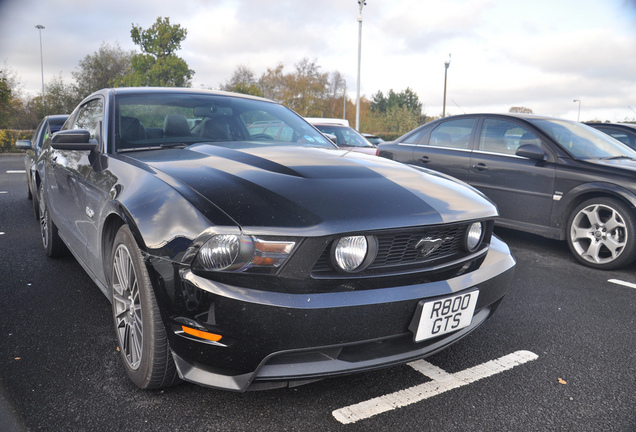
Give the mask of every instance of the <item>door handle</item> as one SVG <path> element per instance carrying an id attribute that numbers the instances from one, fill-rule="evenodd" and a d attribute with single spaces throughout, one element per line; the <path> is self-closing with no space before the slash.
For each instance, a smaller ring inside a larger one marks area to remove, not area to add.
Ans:
<path id="1" fill-rule="evenodd" d="M 421 156 L 423 157 L 419 158 L 419 161 L 423 163 L 427 163 L 430 162 L 430 158 L 427 156 Z"/>
<path id="2" fill-rule="evenodd" d="M 481 171 L 488 170 L 488 167 L 483 163 L 479 163 L 477 164 L 472 166 L 473 168 L 478 170 Z"/>

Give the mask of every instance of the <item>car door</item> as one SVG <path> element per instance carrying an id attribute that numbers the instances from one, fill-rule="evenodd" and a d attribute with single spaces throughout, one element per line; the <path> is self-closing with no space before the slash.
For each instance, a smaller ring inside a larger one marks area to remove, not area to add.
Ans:
<path id="1" fill-rule="evenodd" d="M 49 205 L 55 222 L 61 235 L 66 241 L 77 257 L 86 262 L 88 233 L 93 225 L 91 208 L 86 205 L 87 199 L 87 192 L 86 179 L 92 170 L 92 165 L 99 160 L 97 152 L 74 150 L 58 150 L 52 150 L 50 176 L 46 178 L 50 185 L 49 189 L 50 197 Z M 67 129 L 84 129 L 90 131 L 90 139 L 98 143 L 101 139 L 101 126 L 103 122 L 104 102 L 100 96 L 83 104 L 78 110 L 72 122 L 68 125 Z"/>
<path id="2" fill-rule="evenodd" d="M 549 149 L 528 126 L 513 119 L 497 117 L 484 117 L 480 122 L 476 139 L 477 146 L 471 156 L 469 183 L 487 196 L 497 205 L 503 224 L 521 228 L 531 232 L 540 232 L 542 227 L 549 227 L 553 201 L 555 174 L 554 158 Z M 523 144 L 534 144 L 540 146 L 547 154 L 547 161 L 534 160 L 516 155 L 516 151 Z"/>
<path id="3" fill-rule="evenodd" d="M 413 163 L 420 166 L 448 174 L 465 182 L 469 182 L 469 167 L 471 160 L 471 144 L 477 117 L 462 117 L 440 122 L 432 127 L 425 128 L 404 140 L 404 142 L 414 144 L 413 151 Z"/>

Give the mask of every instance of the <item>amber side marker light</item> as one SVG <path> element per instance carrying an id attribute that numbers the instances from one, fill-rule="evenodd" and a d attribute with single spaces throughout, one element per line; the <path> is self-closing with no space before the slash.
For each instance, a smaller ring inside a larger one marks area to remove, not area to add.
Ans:
<path id="1" fill-rule="evenodd" d="M 221 340 L 222 336 L 216 334 L 210 333 L 195 329 L 184 326 L 182 326 L 182 330 L 187 334 L 198 337 L 204 339 L 216 342 L 220 340 Z"/>

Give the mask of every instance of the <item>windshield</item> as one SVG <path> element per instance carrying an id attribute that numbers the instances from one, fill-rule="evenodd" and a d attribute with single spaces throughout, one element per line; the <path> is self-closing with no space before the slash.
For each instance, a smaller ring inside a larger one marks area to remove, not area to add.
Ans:
<path id="1" fill-rule="evenodd" d="M 294 145 L 334 147 L 328 140 L 292 111 L 279 104 L 263 101 L 230 96 L 200 93 L 153 93 L 142 92 L 135 94 L 117 94 L 115 124 L 115 151 L 131 151 L 145 149 L 188 145 L 203 142 L 210 142 L 216 145 L 233 148 L 260 145 Z"/>
<path id="2" fill-rule="evenodd" d="M 319 130 L 324 133 L 330 134 L 335 136 L 337 140 L 336 145 L 344 147 L 374 147 L 364 137 L 351 127 L 332 125 L 328 125 L 316 124 L 315 127 Z"/>
<path id="3" fill-rule="evenodd" d="M 578 123 L 562 120 L 528 119 L 528 121 L 534 124 L 556 141 L 561 147 L 578 159 L 595 159 L 632 158 L 636 159 L 636 152 L 632 149 L 619 141 L 591 127 Z"/>

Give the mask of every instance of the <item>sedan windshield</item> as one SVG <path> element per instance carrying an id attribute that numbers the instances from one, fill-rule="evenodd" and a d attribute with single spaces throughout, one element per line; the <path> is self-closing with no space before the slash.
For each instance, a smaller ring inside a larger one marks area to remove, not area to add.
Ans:
<path id="1" fill-rule="evenodd" d="M 597 130 L 583 124 L 562 120 L 532 119 L 528 120 L 538 127 L 552 138 L 566 151 L 578 159 L 614 159 L 625 158 L 636 159 L 636 152 L 632 149 L 619 141 Z"/>
<path id="2" fill-rule="evenodd" d="M 182 93 L 158 93 L 121 94 L 117 96 L 115 123 L 115 151 L 130 151 L 165 147 L 184 146 L 197 143 L 207 142 L 226 147 L 241 147 L 259 145 L 294 145 L 334 147 L 326 138 L 316 131 L 298 115 L 281 105 L 266 101 L 224 95 L 186 92 Z"/>

